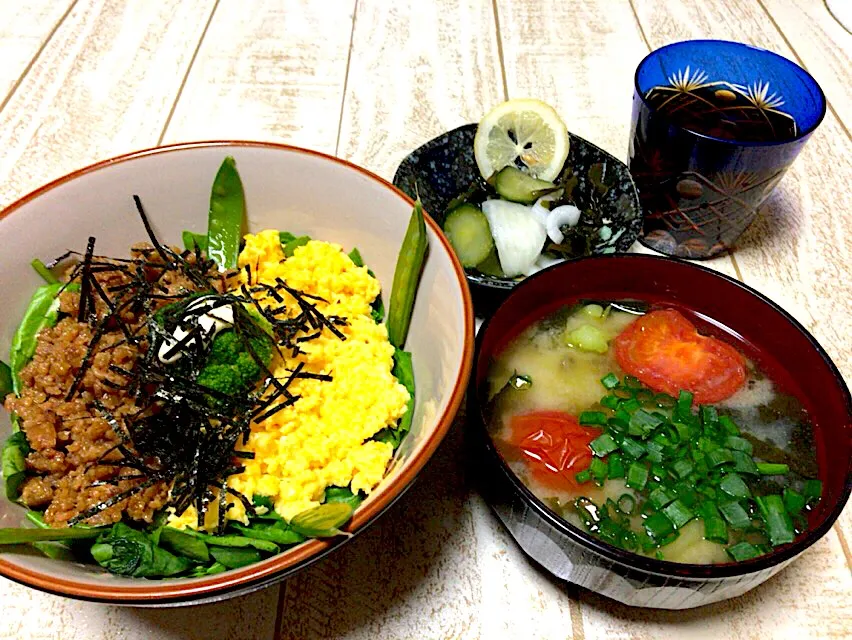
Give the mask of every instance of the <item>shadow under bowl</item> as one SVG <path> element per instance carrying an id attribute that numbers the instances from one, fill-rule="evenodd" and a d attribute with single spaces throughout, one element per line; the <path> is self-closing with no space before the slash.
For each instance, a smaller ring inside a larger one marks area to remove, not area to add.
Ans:
<path id="1" fill-rule="evenodd" d="M 611 233 L 606 241 L 602 240 L 593 246 L 591 254 L 607 254 L 628 251 L 642 230 L 642 220 L 638 194 L 627 166 L 621 161 L 588 141 L 569 132 L 570 151 L 557 182 L 574 175 L 572 199 L 581 211 L 591 208 L 600 213 Z M 474 155 L 473 145 L 477 124 L 466 124 L 436 137 L 409 154 L 400 164 L 392 183 L 412 198 L 420 197 L 426 211 L 442 226 L 450 202 L 481 178 Z M 473 269 L 465 269 L 477 315 L 485 317 L 491 314 L 522 279 L 501 277 L 485 274 Z"/>
<path id="2" fill-rule="evenodd" d="M 852 399 L 842 376 L 820 345 L 796 320 L 764 296 L 741 283 L 700 266 L 667 258 L 632 254 L 585 258 L 552 267 L 523 281 L 479 331 L 468 397 L 471 444 L 479 487 L 496 514 L 525 553 L 556 576 L 631 606 L 668 609 L 693 608 L 738 596 L 767 580 L 827 533 L 844 508 L 852 487 Z M 506 464 L 488 433 L 484 411 L 487 398 L 487 378 L 492 359 L 529 325 L 564 306 L 586 299 L 612 300 L 633 298 L 657 304 L 685 307 L 728 328 L 742 339 L 761 369 L 776 372 L 782 384 L 802 400 L 813 426 L 823 489 L 822 498 L 810 516 L 809 529 L 794 542 L 758 558 L 744 562 L 710 565 L 673 563 L 637 555 L 615 547 L 568 523 L 537 498 Z"/>

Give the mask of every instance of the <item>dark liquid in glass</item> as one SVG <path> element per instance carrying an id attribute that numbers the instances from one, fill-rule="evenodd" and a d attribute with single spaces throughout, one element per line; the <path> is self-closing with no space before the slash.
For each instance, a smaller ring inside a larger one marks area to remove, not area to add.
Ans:
<path id="1" fill-rule="evenodd" d="M 757 208 L 763 203 L 795 156 L 776 147 L 749 146 L 749 143 L 783 142 L 795 139 L 798 134 L 795 119 L 780 110 L 784 101 L 761 86 L 749 88 L 719 82 L 688 90 L 674 86 L 656 86 L 649 91 L 638 105 L 629 167 L 637 187 L 644 212 L 643 233 L 640 240 L 646 245 L 665 254 L 688 258 L 709 258 L 730 247 L 755 217 Z M 713 141 L 696 134 L 726 141 Z"/>
<path id="2" fill-rule="evenodd" d="M 718 84 L 686 91 L 672 87 L 655 87 L 646 94 L 646 101 L 659 116 L 664 117 L 674 124 L 699 134 L 740 142 L 761 142 L 782 141 L 794 138 L 797 133 L 794 118 L 780 110 L 783 105 L 783 100 L 760 88 L 743 89 Z"/>

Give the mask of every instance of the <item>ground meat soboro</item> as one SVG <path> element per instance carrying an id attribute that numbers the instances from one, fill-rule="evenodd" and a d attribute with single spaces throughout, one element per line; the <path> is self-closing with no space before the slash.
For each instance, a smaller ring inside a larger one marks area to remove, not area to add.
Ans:
<path id="1" fill-rule="evenodd" d="M 144 341 L 137 346 L 127 342 L 118 326 L 105 332 L 98 342 L 77 392 L 70 400 L 65 399 L 92 340 L 93 330 L 87 323 L 77 322 L 81 294 L 67 291 L 60 295 L 60 311 L 64 317 L 53 327 L 44 329 L 38 337 L 35 355 L 21 373 L 22 388 L 20 398 L 10 394 L 5 401 L 6 410 L 16 413 L 32 450 L 27 459 L 27 467 L 33 474 L 21 487 L 21 501 L 30 508 L 45 509 L 44 520 L 52 526 L 63 526 L 68 520 L 114 496 L 143 482 L 136 470 L 121 465 L 122 456 L 116 449 L 120 439 L 92 404 L 97 399 L 119 420 L 137 410 L 134 399 L 122 388 L 127 381 L 110 366 L 129 371 L 147 346 Z M 88 519 L 87 524 L 97 525 L 114 523 L 126 516 L 134 520 L 149 522 L 168 500 L 168 487 L 160 481 Z M 167 296 L 197 291 L 195 285 L 180 273 L 147 267 L 162 286 L 157 289 L 165 299 L 152 302 L 152 311 L 171 301 Z M 121 270 L 96 274 L 103 291 L 118 290 L 129 282 L 129 276 Z M 129 309 L 121 314 L 122 320 L 133 330 L 142 329 L 146 318 L 141 310 Z M 133 248 L 132 256 L 154 266 L 161 260 L 149 246 L 139 245 Z M 96 317 L 102 317 L 107 311 L 107 303 L 97 298 L 95 306 Z"/>

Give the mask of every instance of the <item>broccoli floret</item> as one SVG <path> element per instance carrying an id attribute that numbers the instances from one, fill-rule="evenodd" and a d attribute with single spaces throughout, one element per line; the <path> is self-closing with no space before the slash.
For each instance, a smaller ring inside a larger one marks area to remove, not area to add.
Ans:
<path id="1" fill-rule="evenodd" d="M 197 382 L 201 385 L 228 395 L 234 395 L 249 391 L 261 377 L 261 368 L 244 344 L 244 339 L 232 330 L 228 330 L 217 335 L 213 342 L 205 365 L 198 374 Z M 252 350 L 266 366 L 272 360 L 273 348 L 269 337 L 262 335 L 248 338 L 248 343 Z"/>

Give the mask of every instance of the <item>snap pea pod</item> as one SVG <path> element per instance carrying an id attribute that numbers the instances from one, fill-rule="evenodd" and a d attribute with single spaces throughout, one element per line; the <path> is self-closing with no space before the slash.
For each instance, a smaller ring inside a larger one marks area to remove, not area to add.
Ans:
<path id="1" fill-rule="evenodd" d="M 417 198 L 398 257 L 394 275 L 387 317 L 388 336 L 391 344 L 401 350 L 404 346 L 410 324 L 416 292 L 428 246 L 427 233 L 421 201 Z"/>
<path id="2" fill-rule="evenodd" d="M 221 270 L 226 270 L 236 268 L 239 254 L 245 216 L 245 197 L 242 183 L 233 157 L 228 156 L 223 161 L 216 175 L 211 192 L 207 234 L 208 248 L 208 256 L 215 261 Z"/>
<path id="3" fill-rule="evenodd" d="M 338 528 L 344 524 L 351 518 L 353 511 L 352 505 L 345 502 L 323 503 L 293 517 L 289 524 L 293 530 L 307 537 L 321 538 L 347 534 Z"/>

